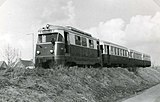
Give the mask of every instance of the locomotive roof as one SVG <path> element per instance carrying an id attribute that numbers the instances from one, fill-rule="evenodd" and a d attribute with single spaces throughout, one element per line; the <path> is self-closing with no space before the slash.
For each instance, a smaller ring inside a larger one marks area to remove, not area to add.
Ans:
<path id="1" fill-rule="evenodd" d="M 56 29 L 64 29 L 66 28 L 62 26 L 52 25 L 47 24 L 46 27 L 43 27 L 37 31 L 49 30 Z"/>
<path id="2" fill-rule="evenodd" d="M 59 30 L 63 30 L 75 32 L 89 37 L 92 37 L 91 34 L 85 32 L 73 27 L 69 26 L 64 26 L 66 27 L 62 26 L 52 25 L 47 24 L 46 27 L 44 27 L 40 29 L 39 28 L 39 32 L 45 30 L 53 30 L 54 29 Z"/>
<path id="3" fill-rule="evenodd" d="M 66 28 L 72 31 L 80 33 L 87 36 L 92 37 L 91 34 L 85 32 L 75 28 L 70 26 L 66 26 Z"/>

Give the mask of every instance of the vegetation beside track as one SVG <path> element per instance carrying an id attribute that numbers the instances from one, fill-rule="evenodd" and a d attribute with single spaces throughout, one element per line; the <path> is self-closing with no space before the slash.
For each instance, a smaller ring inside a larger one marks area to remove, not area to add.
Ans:
<path id="1" fill-rule="evenodd" d="M 160 82 L 160 68 L 156 67 L 152 68 L 139 68 L 136 73 L 130 72 L 126 69 L 122 68 L 104 68 L 100 69 L 90 68 L 82 68 L 74 67 L 68 68 L 62 67 L 58 67 L 54 69 L 44 69 L 38 68 L 34 69 L 14 68 L 9 69 L 0 72 L 0 101 L 5 102 L 10 102 L 14 101 L 19 102 L 114 102 L 125 97 L 129 97 L 129 96 L 137 93 L 137 92 L 145 90 L 145 89 L 157 84 Z"/>

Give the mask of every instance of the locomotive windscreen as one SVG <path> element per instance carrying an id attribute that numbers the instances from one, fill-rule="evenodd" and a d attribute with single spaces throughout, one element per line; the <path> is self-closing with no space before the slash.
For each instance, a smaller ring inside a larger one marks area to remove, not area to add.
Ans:
<path id="1" fill-rule="evenodd" d="M 63 41 L 63 36 L 59 33 L 50 33 L 48 34 L 40 34 L 39 37 L 39 43 L 41 43 L 52 42 L 54 38 L 54 41 Z"/>

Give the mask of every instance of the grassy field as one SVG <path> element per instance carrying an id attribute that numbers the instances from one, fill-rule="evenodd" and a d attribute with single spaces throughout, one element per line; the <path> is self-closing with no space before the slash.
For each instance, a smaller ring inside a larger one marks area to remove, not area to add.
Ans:
<path id="1" fill-rule="evenodd" d="M 44 69 L 38 68 L 34 69 L 16 68 L 11 68 L 0 72 L 0 102 L 115 102 L 125 97 L 136 94 L 141 91 L 145 90 L 145 89 L 157 84 L 160 82 L 160 68 L 156 67 L 152 68 L 139 68 L 136 73 L 130 72 L 126 69 L 122 68 L 104 68 L 100 69 L 88 68 L 80 68 L 76 67 L 68 68 L 63 67 L 58 67 L 55 69 Z"/>

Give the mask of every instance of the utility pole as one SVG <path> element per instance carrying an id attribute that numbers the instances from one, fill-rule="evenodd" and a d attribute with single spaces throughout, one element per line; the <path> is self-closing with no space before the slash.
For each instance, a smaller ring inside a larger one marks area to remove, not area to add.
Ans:
<path id="1" fill-rule="evenodd" d="M 32 35 L 32 55 L 33 59 L 32 57 L 33 61 L 34 64 L 34 33 L 30 33 L 25 35 Z"/>
<path id="2" fill-rule="evenodd" d="M 160 0 L 153 0 L 156 4 L 160 7 Z"/>

